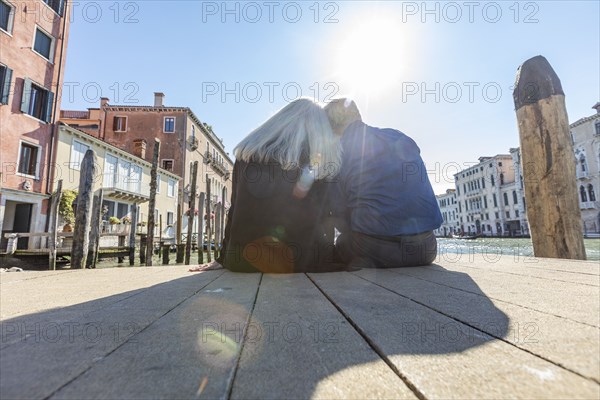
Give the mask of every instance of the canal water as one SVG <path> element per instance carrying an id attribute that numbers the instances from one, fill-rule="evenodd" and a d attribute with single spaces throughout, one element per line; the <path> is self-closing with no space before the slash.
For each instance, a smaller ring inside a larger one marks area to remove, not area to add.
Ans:
<path id="1" fill-rule="evenodd" d="M 456 261 L 472 254 L 483 254 L 487 259 L 494 260 L 500 257 L 512 257 L 517 260 L 527 257 L 533 257 L 533 247 L 531 239 L 521 238 L 480 238 L 472 240 L 442 238 L 438 238 L 438 259 L 449 261 Z M 588 261 L 600 261 L 600 239 L 584 239 L 587 257 Z"/>

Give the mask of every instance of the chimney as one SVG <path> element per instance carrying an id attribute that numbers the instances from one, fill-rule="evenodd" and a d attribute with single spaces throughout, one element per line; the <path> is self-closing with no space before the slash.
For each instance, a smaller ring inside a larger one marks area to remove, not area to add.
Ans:
<path id="1" fill-rule="evenodd" d="M 100 108 L 102 108 L 107 105 L 108 105 L 109 101 L 109 99 L 105 97 L 101 97 L 100 100 Z"/>
<path id="2" fill-rule="evenodd" d="M 163 101 L 165 96 L 164 93 L 159 92 L 155 92 L 154 95 L 154 107 L 163 107 Z"/>
<path id="3" fill-rule="evenodd" d="M 600 102 L 597 102 L 592 108 L 596 110 L 597 114 L 600 114 Z"/>
<path id="4" fill-rule="evenodd" d="M 133 154 L 138 157 L 145 159 L 146 155 L 147 142 L 143 139 L 136 139 L 138 140 L 134 140 L 133 145 L 134 143 L 134 149 Z"/>

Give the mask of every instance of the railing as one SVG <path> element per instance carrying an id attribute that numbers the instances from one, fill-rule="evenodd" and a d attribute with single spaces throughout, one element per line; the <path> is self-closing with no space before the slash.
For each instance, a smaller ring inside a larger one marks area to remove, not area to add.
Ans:
<path id="1" fill-rule="evenodd" d="M 597 208 L 596 204 L 597 203 L 592 201 L 589 201 L 585 202 L 580 202 L 580 209 L 593 209 Z"/>
<path id="2" fill-rule="evenodd" d="M 204 163 L 206 164 L 210 164 L 213 160 L 213 158 L 212 153 L 211 153 L 208 151 L 206 151 L 204 155 Z"/>
<path id="3" fill-rule="evenodd" d="M 197 149 L 199 145 L 199 141 L 198 140 L 195 136 L 191 136 L 189 139 L 190 146 L 191 150 L 195 150 Z"/>
<path id="4" fill-rule="evenodd" d="M 125 182 L 123 181 L 117 181 L 111 185 L 102 189 L 107 190 L 116 190 L 129 192 L 141 195 L 149 198 L 150 191 L 148 186 L 140 184 L 142 183 L 138 181 Z"/>

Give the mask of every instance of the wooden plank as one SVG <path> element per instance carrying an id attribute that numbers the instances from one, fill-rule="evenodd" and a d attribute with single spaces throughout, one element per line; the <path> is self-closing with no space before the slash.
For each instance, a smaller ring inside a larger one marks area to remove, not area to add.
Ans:
<path id="1" fill-rule="evenodd" d="M 187 300 L 121 346 L 111 354 L 96 363 L 82 375 L 56 393 L 52 398 L 58 399 L 103 398 L 226 398 L 238 360 L 245 328 L 248 323 L 260 281 L 260 274 L 247 275 L 225 272 L 221 277 Z"/>
<path id="2" fill-rule="evenodd" d="M 57 323 L 62 329 L 58 335 L 52 323 L 40 326 L 40 334 L 35 333 L 35 326 L 25 327 L 34 331 L 28 339 L 2 349 L 0 360 L 2 379 L 0 383 L 0 398 L 48 398 L 65 385 L 78 377 L 108 355 L 192 296 L 220 275 L 223 271 L 209 271 L 210 273 L 196 274 L 158 284 L 100 309 L 76 317 L 68 320 L 69 325 Z M 16 318 L 2 323 L 19 326 L 21 319 Z M 79 398 L 89 398 L 95 396 L 81 392 Z M 118 385 L 107 385 L 108 381 L 104 381 L 99 384 L 118 389 Z M 170 325 L 172 335 L 178 326 Z M 69 306 L 62 312 L 69 313 Z M 127 379 L 126 374 L 122 374 L 122 379 Z M 71 334 L 68 326 L 72 326 Z"/>
<path id="3" fill-rule="evenodd" d="M 190 199 L 188 209 L 188 225 L 186 242 L 185 253 L 185 265 L 190 265 L 191 261 L 190 261 L 192 246 L 193 227 L 195 218 L 196 190 L 198 171 L 198 161 L 195 161 L 192 166 L 191 188 Z"/>
<path id="4" fill-rule="evenodd" d="M 506 343 L 431 309 L 351 274 L 330 273 L 326 274 L 309 274 L 316 283 L 378 351 L 388 359 L 425 398 L 530 398 L 597 398 L 600 393 L 599 384 Z"/>
<path id="5" fill-rule="evenodd" d="M 207 249 L 207 261 L 211 263 L 212 257 L 212 251 L 211 247 L 212 239 L 211 211 L 211 181 L 208 174 L 206 174 L 206 213 L 207 217 L 206 222 Z"/>
<path id="6" fill-rule="evenodd" d="M 364 269 L 355 273 L 359 276 L 475 328 L 553 362 L 586 377 L 600 382 L 600 340 L 598 328 L 564 319 L 512 304 L 491 300 L 478 289 L 475 281 L 468 282 L 468 275 L 453 270 L 452 274 L 465 277 L 465 284 L 460 290 L 443 285 L 447 274 L 420 268 L 408 268 L 381 271 Z"/>
<path id="7" fill-rule="evenodd" d="M 158 170 L 158 165 L 160 153 L 160 140 L 156 137 L 153 150 L 153 158 L 151 170 L 150 189 L 150 196 L 148 208 L 148 214 L 147 233 L 148 231 L 146 250 L 146 266 L 153 266 L 154 234 L 156 221 L 155 220 L 156 197 Z"/>
<path id="8" fill-rule="evenodd" d="M 135 265 L 135 256 L 136 236 L 136 232 L 138 220 L 138 207 L 137 203 L 134 203 L 131 208 L 131 214 L 132 214 L 129 239 L 129 262 L 130 266 Z"/>
<path id="9" fill-rule="evenodd" d="M 358 396 L 362 398 L 416 398 L 414 394 L 353 328 L 304 274 L 264 275 L 248 331 L 231 394 L 231 399 L 336 398 L 349 398 Z"/>
<path id="10" fill-rule="evenodd" d="M 206 201 L 204 192 L 201 192 L 199 197 L 198 206 L 198 221 L 199 219 L 198 226 L 198 263 L 203 265 L 204 259 L 204 252 L 203 248 L 204 236 L 204 215 L 205 201 Z"/>
<path id="11" fill-rule="evenodd" d="M 91 225 L 94 179 L 97 177 L 98 169 L 95 152 L 90 149 L 86 153 L 81 164 L 79 185 L 78 190 L 76 215 L 71 256 L 71 268 L 76 269 L 81 269 L 86 267 L 86 261 L 88 256 L 89 244 L 89 234 Z"/>
<path id="12" fill-rule="evenodd" d="M 427 273 L 428 269 L 411 269 L 410 274 L 417 277 L 426 276 L 431 280 L 455 288 L 468 291 L 473 288 L 472 281 L 476 282 L 476 291 L 483 291 L 489 298 L 533 309 L 542 312 L 593 326 L 600 327 L 600 304 L 598 287 L 591 285 L 583 285 L 575 283 L 549 280 L 541 281 L 524 277 L 517 277 L 490 270 L 470 269 L 468 274 L 456 274 L 452 270 L 454 264 L 447 264 L 448 268 L 435 274 Z M 589 275 L 590 282 L 595 282 L 596 276 Z"/>
<path id="13" fill-rule="evenodd" d="M 90 250 L 88 253 L 88 258 L 86 263 L 88 268 L 96 268 L 98 259 L 101 230 L 102 212 L 103 194 L 103 190 L 101 187 L 94 196 L 93 202 L 90 235 Z"/>

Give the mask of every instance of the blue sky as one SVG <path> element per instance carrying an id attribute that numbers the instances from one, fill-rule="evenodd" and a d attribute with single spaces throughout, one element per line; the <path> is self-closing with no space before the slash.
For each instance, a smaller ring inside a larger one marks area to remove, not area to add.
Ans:
<path id="1" fill-rule="evenodd" d="M 401 2 L 343 1 L 270 2 L 152 1 L 108 1 L 80 1 L 73 10 L 65 78 L 70 90 L 63 90 L 62 109 L 82 109 L 98 106 L 100 94 L 110 98 L 112 104 L 152 105 L 154 91 L 165 92 L 167 105 L 191 107 L 201 120 L 210 123 L 229 151 L 254 128 L 299 94 L 324 102 L 330 97 L 351 96 L 356 100 L 367 124 L 398 129 L 417 140 L 437 194 L 453 186 L 452 174 L 483 156 L 504 153 L 519 143 L 512 93 L 516 70 L 526 59 L 541 54 L 547 58 L 561 79 L 571 122 L 595 112 L 590 107 L 600 100 L 600 10 L 598 1 Z"/>

